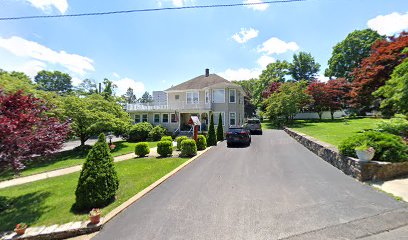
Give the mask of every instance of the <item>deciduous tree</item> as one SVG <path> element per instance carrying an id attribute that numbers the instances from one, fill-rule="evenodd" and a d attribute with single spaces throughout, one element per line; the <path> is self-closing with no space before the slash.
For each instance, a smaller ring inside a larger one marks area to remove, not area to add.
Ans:
<path id="1" fill-rule="evenodd" d="M 315 60 L 310 53 L 302 52 L 297 53 L 299 54 L 294 54 L 292 63 L 290 64 L 289 68 L 289 72 L 293 79 L 293 80 L 298 81 L 305 80 L 309 82 L 313 80 L 319 71 L 320 69 L 320 64 L 315 61 Z"/>
<path id="2" fill-rule="evenodd" d="M 325 86 L 326 92 L 329 97 L 328 106 L 329 109 L 331 113 L 331 118 L 334 119 L 334 115 L 335 111 L 347 108 L 348 106 L 349 98 L 349 94 L 351 90 L 351 83 L 350 83 L 344 78 L 336 78 L 338 79 L 333 79 L 328 81 Z"/>
<path id="3" fill-rule="evenodd" d="M 325 76 L 332 78 L 332 77 L 341 78 L 346 78 L 350 83 L 352 80 L 351 74 L 355 68 L 359 67 L 362 60 L 363 59 L 369 56 L 371 47 L 375 41 L 384 39 L 384 36 L 379 35 L 376 31 L 369 29 L 365 29 L 363 30 L 356 30 L 349 34 L 347 36 L 345 39 L 334 46 L 333 49 L 332 55 L 328 62 L 328 67 L 325 72 Z"/>
<path id="4" fill-rule="evenodd" d="M 24 163 L 36 155 L 46 155 L 61 148 L 66 138 L 69 131 L 68 123 L 62 123 L 56 118 L 50 117 L 46 114 L 47 108 L 43 101 L 30 95 L 24 95 L 21 90 L 14 93 L 6 94 L 0 90 L 0 164 L 1 168 L 11 168 L 17 173 L 25 167 Z"/>
<path id="5" fill-rule="evenodd" d="M 326 83 L 317 81 L 314 81 L 308 85 L 306 92 L 313 98 L 313 101 L 310 106 L 311 110 L 312 110 L 318 113 L 319 118 L 322 119 L 323 110 L 324 111 L 329 110 L 329 106 L 331 99 L 328 94 L 327 91 L 326 87 Z"/>
<path id="6" fill-rule="evenodd" d="M 72 89 L 72 83 L 71 81 L 72 79 L 70 75 L 66 73 L 63 73 L 59 71 L 52 71 L 54 72 L 48 71 L 43 70 L 39 72 L 38 73 L 34 79 L 36 83 L 37 83 L 40 90 L 57 92 L 59 94 L 64 94 L 70 92 Z"/>

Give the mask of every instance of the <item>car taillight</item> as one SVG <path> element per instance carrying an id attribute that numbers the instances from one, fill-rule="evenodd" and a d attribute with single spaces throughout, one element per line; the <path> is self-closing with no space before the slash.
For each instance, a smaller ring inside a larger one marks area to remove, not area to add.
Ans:
<path id="1" fill-rule="evenodd" d="M 226 133 L 227 135 L 234 134 L 232 132 L 228 132 Z"/>
<path id="2" fill-rule="evenodd" d="M 247 134 L 246 131 L 241 131 L 240 134 Z"/>

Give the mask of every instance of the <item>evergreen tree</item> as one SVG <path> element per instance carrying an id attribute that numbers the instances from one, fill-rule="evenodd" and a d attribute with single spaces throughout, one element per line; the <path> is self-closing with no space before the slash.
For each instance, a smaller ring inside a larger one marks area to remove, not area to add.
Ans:
<path id="1" fill-rule="evenodd" d="M 224 133 L 223 128 L 222 117 L 221 112 L 219 115 L 219 119 L 217 129 L 217 140 L 219 141 L 223 141 L 224 139 Z"/>
<path id="2" fill-rule="evenodd" d="M 90 210 L 88 209 L 103 207 L 109 204 L 114 198 L 119 185 L 118 177 L 114 165 L 113 159 L 104 134 L 100 134 L 97 142 L 92 148 L 89 153 L 81 171 L 76 191 L 75 190 L 76 199 L 75 208 L 78 210 Z"/>
<path id="3" fill-rule="evenodd" d="M 217 139 L 216 139 L 214 123 L 213 114 L 211 114 L 210 119 L 210 124 L 208 134 L 207 142 L 208 146 L 216 146 L 217 144 Z"/>

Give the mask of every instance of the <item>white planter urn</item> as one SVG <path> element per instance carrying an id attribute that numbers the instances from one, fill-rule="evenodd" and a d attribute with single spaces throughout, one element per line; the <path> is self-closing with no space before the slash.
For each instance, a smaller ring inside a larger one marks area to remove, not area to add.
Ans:
<path id="1" fill-rule="evenodd" d="M 360 161 L 364 162 L 371 161 L 373 158 L 375 154 L 375 150 L 372 148 L 370 148 L 366 150 L 355 150 L 357 156 L 359 160 Z"/>

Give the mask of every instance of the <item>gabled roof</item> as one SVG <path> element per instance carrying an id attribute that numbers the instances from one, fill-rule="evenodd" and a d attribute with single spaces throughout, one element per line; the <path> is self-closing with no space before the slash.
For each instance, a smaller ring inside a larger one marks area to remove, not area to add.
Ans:
<path id="1" fill-rule="evenodd" d="M 202 75 L 182 83 L 178 85 L 172 87 L 164 91 L 178 91 L 194 89 L 202 89 L 216 84 L 223 83 L 229 83 L 231 82 L 221 77 L 216 74 L 209 74 L 208 78 L 204 75 Z"/>

